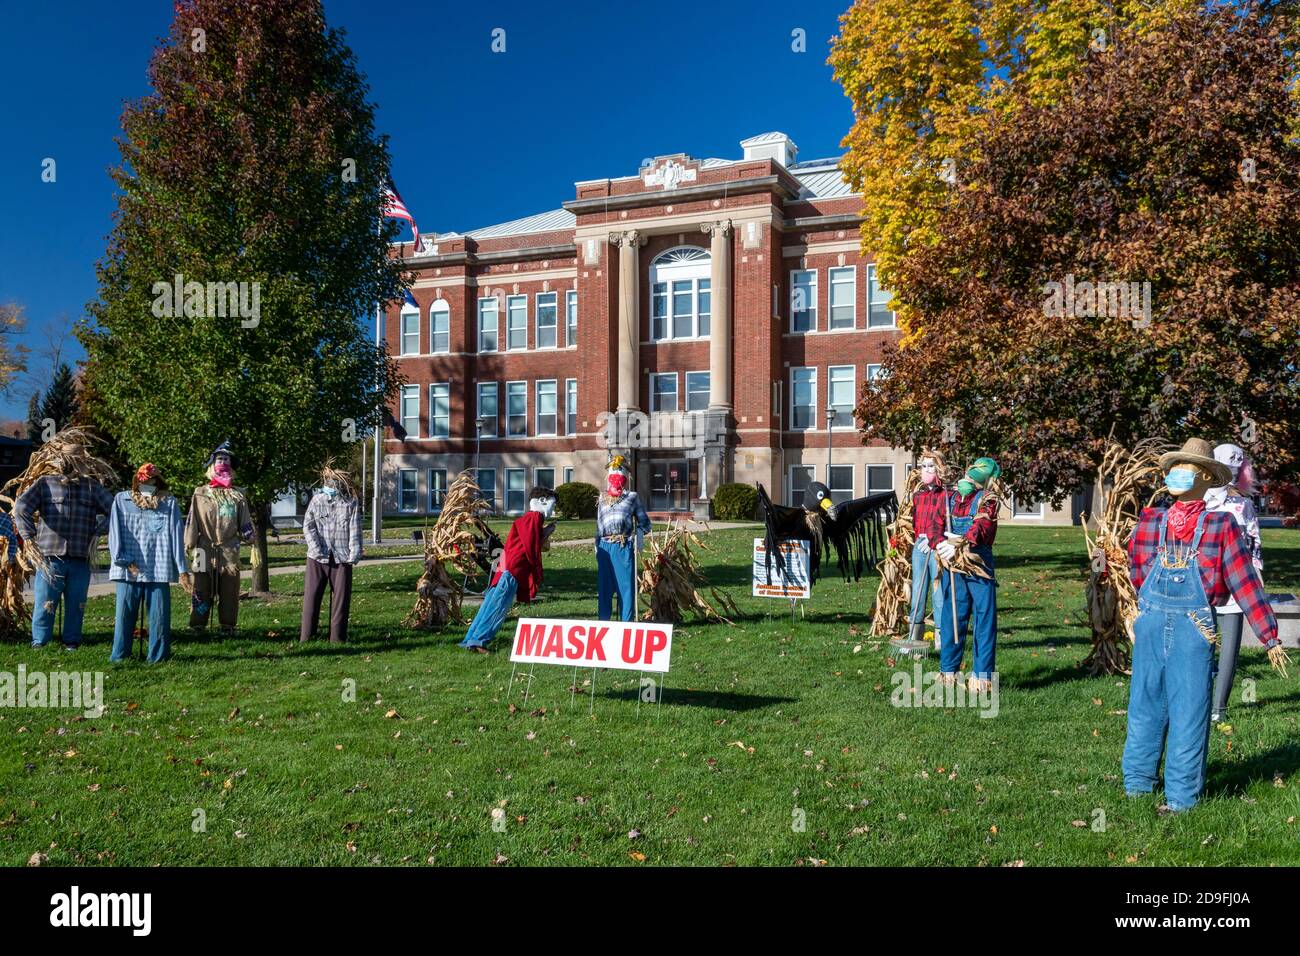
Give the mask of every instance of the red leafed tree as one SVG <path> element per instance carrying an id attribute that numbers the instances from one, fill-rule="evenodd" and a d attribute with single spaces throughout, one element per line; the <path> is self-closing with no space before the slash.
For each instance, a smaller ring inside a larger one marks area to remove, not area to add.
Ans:
<path id="1" fill-rule="evenodd" d="M 937 241 L 908 249 L 899 266 L 894 292 L 917 311 L 919 332 L 885 358 L 885 378 L 865 390 L 858 412 L 868 434 L 909 448 L 945 443 L 962 458 L 994 453 L 1017 494 L 1060 501 L 1073 489 L 1094 478 L 1108 437 L 1128 448 L 1147 435 L 1238 441 L 1274 477 L 1300 473 L 1300 150 L 1287 134 L 1295 118 L 1285 48 L 1289 24 L 1252 6 L 1234 5 L 1187 14 L 1140 38 L 1123 34 L 1105 51 L 1094 51 L 1061 100 L 1044 106 L 1024 100 L 990 118 L 939 217 Z M 1150 316 L 1120 314 L 1115 299 L 1076 297 L 1074 315 L 1060 315 L 1049 283 L 1136 283 L 1149 285 Z"/>

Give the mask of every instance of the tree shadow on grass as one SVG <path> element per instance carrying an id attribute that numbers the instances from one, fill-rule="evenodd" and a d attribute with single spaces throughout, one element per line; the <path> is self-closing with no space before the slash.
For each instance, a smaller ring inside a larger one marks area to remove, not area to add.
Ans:
<path id="1" fill-rule="evenodd" d="M 799 698 L 742 694 L 726 692 L 679 689 L 664 687 L 660 689 L 662 702 L 671 705 L 711 708 L 737 713 L 761 709 L 777 705 L 797 702 Z M 635 687 L 621 690 L 601 692 L 598 697 L 635 703 L 639 696 L 639 689 Z M 647 702 L 643 702 L 648 706 L 653 706 Z"/>
<path id="2" fill-rule="evenodd" d="M 1245 793 L 1252 784 L 1263 782 L 1272 782 L 1279 773 L 1285 780 L 1300 769 L 1300 742 L 1289 742 L 1253 756 L 1243 761 L 1234 761 L 1230 763 L 1215 762 L 1209 767 L 1206 794 L 1218 796 L 1236 796 Z"/>

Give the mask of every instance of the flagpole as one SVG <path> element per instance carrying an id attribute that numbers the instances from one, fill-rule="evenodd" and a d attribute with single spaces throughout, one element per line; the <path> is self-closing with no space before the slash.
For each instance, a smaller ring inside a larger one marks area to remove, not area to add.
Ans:
<path id="1" fill-rule="evenodd" d="M 372 539 L 375 544 L 380 544 L 382 540 L 382 521 L 380 495 L 380 482 L 382 453 L 383 417 L 385 396 L 381 394 L 379 399 L 380 409 L 375 428 L 375 439 L 372 510 Z M 376 340 L 377 352 L 382 355 L 383 343 L 383 303 L 378 301 L 376 308 Z M 381 218 L 378 228 L 379 233 L 382 237 L 383 227 Z"/>

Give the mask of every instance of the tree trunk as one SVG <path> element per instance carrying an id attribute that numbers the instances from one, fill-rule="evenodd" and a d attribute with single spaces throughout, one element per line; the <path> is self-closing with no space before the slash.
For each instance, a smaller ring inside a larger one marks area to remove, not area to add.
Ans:
<path id="1" fill-rule="evenodd" d="M 251 546 L 252 566 L 251 592 L 255 594 L 266 594 L 270 592 L 269 583 L 269 569 L 267 557 L 267 537 L 270 524 L 271 510 L 269 503 L 259 502 L 249 502 L 254 526 L 254 538 Z"/>

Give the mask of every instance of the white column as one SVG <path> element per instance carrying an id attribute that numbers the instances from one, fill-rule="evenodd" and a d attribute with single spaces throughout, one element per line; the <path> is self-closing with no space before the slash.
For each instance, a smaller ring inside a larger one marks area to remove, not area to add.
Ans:
<path id="1" fill-rule="evenodd" d="M 619 248 L 618 369 L 618 411 L 637 410 L 639 406 L 639 249 L 647 241 L 635 229 L 610 235 L 610 242 Z"/>
<path id="2" fill-rule="evenodd" d="M 701 225 L 701 230 L 711 236 L 711 284 L 710 373 L 710 408 L 731 410 L 732 406 L 731 391 L 732 373 L 731 282 L 731 247 L 730 238 L 732 224 L 729 219 Z"/>

